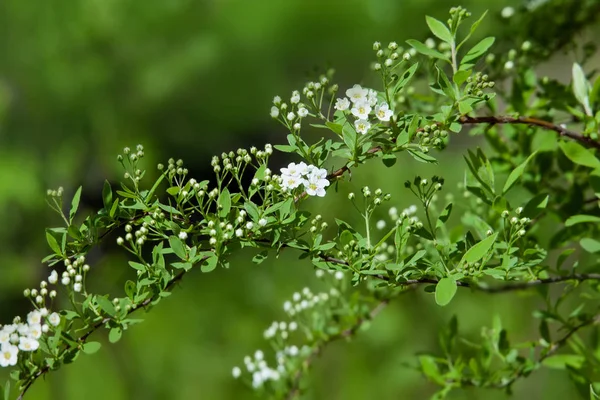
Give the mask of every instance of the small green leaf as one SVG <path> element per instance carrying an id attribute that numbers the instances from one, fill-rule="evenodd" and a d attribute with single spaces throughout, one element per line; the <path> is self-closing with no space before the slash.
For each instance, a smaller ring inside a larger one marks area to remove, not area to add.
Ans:
<path id="1" fill-rule="evenodd" d="M 284 145 L 273 145 L 274 148 L 282 152 L 289 153 L 290 153 L 294 152 L 297 148 L 296 146 Z"/>
<path id="2" fill-rule="evenodd" d="M 71 203 L 71 207 L 69 215 L 71 222 L 77 211 L 79 206 L 82 189 L 81 185 L 75 193 Z"/>
<path id="3" fill-rule="evenodd" d="M 560 369 L 564 369 L 568 366 L 572 367 L 577 369 L 581 367 L 585 361 L 585 357 L 581 355 L 571 354 L 561 354 L 557 355 L 554 355 L 547 358 L 542 361 L 542 365 L 551 368 Z"/>
<path id="4" fill-rule="evenodd" d="M 470 49 L 465 56 L 461 59 L 461 64 L 467 63 L 480 57 L 487 52 L 487 51 L 493 44 L 496 38 L 492 37 L 486 37 Z"/>
<path id="5" fill-rule="evenodd" d="M 585 111 L 587 115 L 591 116 L 593 113 L 590 106 L 590 98 L 591 86 L 587 80 L 584 72 L 580 65 L 574 62 L 572 69 L 572 82 L 573 92 L 575 96 L 579 103 L 583 106 Z"/>
<path id="6" fill-rule="evenodd" d="M 101 342 L 90 342 L 83 344 L 82 351 L 87 354 L 93 354 L 100 350 L 101 346 Z"/>
<path id="7" fill-rule="evenodd" d="M 396 155 L 392 153 L 393 154 L 385 154 L 382 159 L 384 165 L 389 168 L 390 167 L 391 167 L 396 163 L 397 159 Z"/>
<path id="8" fill-rule="evenodd" d="M 431 49 L 421 42 L 417 40 L 411 39 L 406 41 L 406 42 L 418 52 L 424 55 L 440 59 L 449 62 L 448 57 L 436 50 Z"/>
<path id="9" fill-rule="evenodd" d="M 421 367 L 421 369 L 425 376 L 438 384 L 442 385 L 446 384 L 444 378 L 440 372 L 437 364 L 432 356 L 424 355 L 419 356 L 419 360 Z"/>
<path id="10" fill-rule="evenodd" d="M 4 400 L 10 400 L 10 392 L 11 384 L 9 380 L 7 380 L 6 384 L 5 384 L 3 392 L 3 396 Z"/>
<path id="11" fill-rule="evenodd" d="M 581 223 L 600 223 L 600 217 L 591 215 L 576 215 L 569 217 L 565 222 L 565 226 L 569 227 L 570 226 Z"/>
<path id="12" fill-rule="evenodd" d="M 527 165 L 532 158 L 538 153 L 534 151 L 526 160 L 514 169 L 512 170 L 507 179 L 503 188 L 503 194 L 506 194 L 514 184 L 523 174 Z"/>
<path id="13" fill-rule="evenodd" d="M 221 217 L 225 217 L 229 214 L 231 207 L 231 196 L 229 190 L 225 187 L 221 192 L 218 199 L 219 212 L 219 216 Z"/>
<path id="14" fill-rule="evenodd" d="M 102 194 L 103 204 L 106 211 L 109 211 L 112 206 L 113 200 L 113 195 L 111 186 L 108 180 L 105 180 L 102 191 Z"/>
<path id="15" fill-rule="evenodd" d="M 437 160 L 435 158 L 424 153 L 416 150 L 409 149 L 408 151 L 409 153 L 415 160 L 426 163 L 433 163 L 437 164 Z"/>
<path id="16" fill-rule="evenodd" d="M 122 334 L 122 328 L 120 327 L 115 327 L 110 330 L 108 338 L 110 343 L 114 343 L 118 342 L 121 338 Z"/>
<path id="17" fill-rule="evenodd" d="M 393 92 L 394 94 L 398 92 L 410 81 L 417 69 L 419 65 L 419 63 L 417 62 L 407 69 L 398 81 L 394 87 Z"/>
<path id="18" fill-rule="evenodd" d="M 569 141 L 567 142 L 560 142 L 559 145 L 566 157 L 574 163 L 596 169 L 600 168 L 600 162 L 592 152 L 581 145 L 573 141 Z"/>
<path id="19" fill-rule="evenodd" d="M 426 22 L 433 34 L 440 39 L 445 42 L 449 44 L 453 42 L 454 38 L 449 29 L 440 21 L 430 16 L 426 16 Z"/>
<path id="20" fill-rule="evenodd" d="M 185 249 L 185 246 L 182 240 L 175 236 L 170 236 L 169 238 L 169 242 L 170 246 L 173 251 L 180 259 L 185 260 L 187 259 L 187 253 Z"/>
<path id="21" fill-rule="evenodd" d="M 456 84 L 460 86 L 463 83 L 469 78 L 472 72 L 472 70 L 461 70 L 456 72 L 453 76 L 453 80 Z"/>
<path id="22" fill-rule="evenodd" d="M 131 267 L 139 271 L 141 271 L 145 272 L 147 268 L 146 267 L 146 266 L 140 263 L 132 261 L 130 261 L 128 262 Z"/>
<path id="23" fill-rule="evenodd" d="M 600 241 L 590 238 L 581 238 L 580 243 L 581 247 L 586 251 L 590 253 L 595 253 L 600 252 Z"/>
<path id="24" fill-rule="evenodd" d="M 455 280 L 450 277 L 445 277 L 440 280 L 437 284 L 435 290 L 435 298 L 437 305 L 444 306 L 450 303 L 450 302 L 456 293 L 457 289 L 457 284 Z"/>
<path id="25" fill-rule="evenodd" d="M 46 239 L 49 246 L 55 253 L 56 254 L 62 256 L 62 251 L 56 239 L 50 232 L 46 231 Z"/>
<path id="26" fill-rule="evenodd" d="M 211 272 L 212 271 L 216 268 L 218 260 L 218 257 L 215 255 L 211 255 L 202 263 L 201 267 L 201 271 L 205 273 Z"/>
<path id="27" fill-rule="evenodd" d="M 466 263 L 472 264 L 480 260 L 485 256 L 486 256 L 492 247 L 499 233 L 495 233 L 490 236 L 484 239 L 473 246 L 464 254 L 461 260 L 461 264 Z"/>
<path id="28" fill-rule="evenodd" d="M 342 137 L 343 134 L 343 125 L 342 125 L 328 121 L 324 124 L 328 127 L 335 133 Z"/>

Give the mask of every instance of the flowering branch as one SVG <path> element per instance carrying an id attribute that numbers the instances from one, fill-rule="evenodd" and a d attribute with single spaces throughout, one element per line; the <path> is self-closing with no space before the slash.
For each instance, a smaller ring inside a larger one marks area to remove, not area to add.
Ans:
<path id="1" fill-rule="evenodd" d="M 373 320 L 389 303 L 391 299 L 384 299 L 370 311 L 366 317 L 359 318 L 352 326 L 341 332 L 328 338 L 315 347 L 309 356 L 304 361 L 301 369 L 298 369 L 293 378 L 293 382 L 288 393 L 285 397 L 286 399 L 291 400 L 300 395 L 300 385 L 303 371 L 309 369 L 312 363 L 328 344 L 341 339 L 346 339 L 355 335 L 356 333 L 364 323 Z"/>

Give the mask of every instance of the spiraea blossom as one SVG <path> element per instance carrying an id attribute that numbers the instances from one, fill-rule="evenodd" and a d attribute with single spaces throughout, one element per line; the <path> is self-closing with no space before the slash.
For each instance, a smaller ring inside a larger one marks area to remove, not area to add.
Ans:
<path id="1" fill-rule="evenodd" d="M 378 96 L 378 92 L 372 89 L 364 88 L 359 85 L 355 85 L 346 91 L 346 97 L 336 99 L 335 110 L 342 111 L 350 110 L 350 112 L 355 119 L 354 124 L 357 133 L 366 134 L 371 129 L 372 124 L 390 121 L 393 113 L 388 103 L 384 101 L 379 102 Z"/>
<path id="2" fill-rule="evenodd" d="M 325 189 L 329 184 L 329 180 L 326 179 L 327 175 L 327 171 L 325 169 L 321 168 L 301 162 L 300 164 L 290 163 L 287 168 L 281 168 L 281 188 L 285 191 L 293 190 L 302 185 L 303 185 L 307 195 L 323 197 L 325 194 Z"/>
<path id="3" fill-rule="evenodd" d="M 393 114 L 393 112 L 389 109 L 389 105 L 385 102 L 384 102 L 375 107 L 375 114 L 377 118 L 381 121 L 390 121 L 390 119 Z"/>

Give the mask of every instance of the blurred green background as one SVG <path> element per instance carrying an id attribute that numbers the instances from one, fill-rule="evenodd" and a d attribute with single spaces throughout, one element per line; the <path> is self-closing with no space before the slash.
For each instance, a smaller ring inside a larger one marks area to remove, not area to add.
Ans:
<path id="1" fill-rule="evenodd" d="M 358 0 L 336 1 L 302 0 L 145 0 L 49 0 L 43 1 L 3 0 L 0 4 L 0 222 L 0 323 L 8 323 L 16 314 L 24 315 L 30 307 L 21 295 L 24 288 L 37 286 L 48 274 L 40 262 L 47 252 L 43 228 L 61 223 L 45 205 L 45 189 L 64 186 L 67 199 L 80 184 L 84 186 L 84 213 L 101 207 L 100 194 L 104 178 L 115 182 L 122 176 L 115 156 L 125 146 L 145 145 L 148 170 L 171 157 L 183 159 L 197 180 L 210 176 L 210 157 L 225 150 L 283 142 L 286 134 L 268 115 L 273 95 L 288 97 L 292 90 L 301 87 L 315 69 L 335 66 L 341 88 L 366 79 L 374 42 L 428 37 L 423 15 L 427 13 L 444 20 L 454 0 Z M 282 302 L 304 286 L 318 288 L 312 267 L 289 253 L 256 266 L 243 256 L 231 260 L 231 268 L 203 275 L 198 271 L 189 274 L 174 294 L 145 316 L 145 323 L 131 328 L 117 345 L 106 345 L 97 355 L 82 355 L 76 362 L 36 383 L 26 399 L 248 399 L 256 396 L 231 377 L 231 369 L 246 355 L 266 346 L 261 333 L 274 320 L 283 320 Z M 496 312 L 514 332 L 511 341 L 535 338 L 538 329 L 530 314 L 539 300 L 524 294 L 476 295 L 462 290 L 449 308 L 441 309 L 421 289 L 396 301 L 351 343 L 334 343 L 315 364 L 307 399 L 427 399 L 436 389 L 404 364 L 417 352 L 437 349 L 437 333 L 455 312 L 461 317 L 461 333 L 476 340 L 482 326 L 490 326 Z M 401 183 L 417 173 L 428 175 L 441 172 L 402 158 L 392 170 L 377 166 L 357 171 L 347 189 L 357 190 L 364 183 L 392 192 L 394 205 L 401 209 L 413 203 Z M 117 296 L 123 294 L 120 284 L 127 268 L 124 255 L 110 242 L 91 253 L 89 260 L 101 287 Z M 515 385 L 515 398 L 571 398 L 576 394 L 564 374 L 545 370 Z M 488 33 L 503 29 L 499 10 L 516 1 L 468 1 L 461 2 L 477 16 L 487 8 L 491 13 L 484 28 Z M 346 221 L 356 217 L 341 196 L 306 203 L 321 210 L 335 207 Z M 502 394 L 483 391 L 467 391 L 454 394 L 454 399 L 505 398 Z M 444 159 L 460 157 L 464 144 L 452 145 Z M 444 169 L 449 178 L 460 179 L 463 166 L 458 161 L 456 171 Z M 102 332 L 94 340 L 106 341 Z"/>

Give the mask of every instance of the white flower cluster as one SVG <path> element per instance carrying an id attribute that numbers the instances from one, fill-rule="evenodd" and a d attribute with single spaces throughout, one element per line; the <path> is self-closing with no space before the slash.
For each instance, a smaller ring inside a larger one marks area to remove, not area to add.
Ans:
<path id="1" fill-rule="evenodd" d="M 329 293 L 324 292 L 317 294 L 312 293 L 309 288 L 305 287 L 300 294 L 300 292 L 294 293 L 291 301 L 285 301 L 283 305 L 283 309 L 289 316 L 293 316 L 301 312 L 309 309 L 321 303 L 327 302 L 330 298 L 339 296 L 338 290 L 334 288 L 330 289 Z M 343 278 L 343 273 L 337 270 L 340 274 L 336 275 L 336 279 Z M 333 273 L 337 273 L 335 271 L 331 271 Z"/>
<path id="2" fill-rule="evenodd" d="M 372 125 L 368 117 L 373 114 L 379 122 L 386 122 L 391 120 L 393 112 L 385 101 L 379 103 L 376 90 L 361 87 L 357 84 L 346 91 L 346 97 L 336 99 L 335 108 L 340 111 L 350 110 L 351 114 L 356 118 L 354 125 L 357 132 L 361 134 L 366 134 L 370 130 Z"/>
<path id="3" fill-rule="evenodd" d="M 42 308 L 30 312 L 27 316 L 27 323 L 21 322 L 19 318 L 16 318 L 13 324 L 5 325 L 0 330 L 0 367 L 15 366 L 18 360 L 18 355 L 20 351 L 27 352 L 31 352 L 39 349 L 39 341 L 44 333 L 47 333 L 50 329 L 49 325 L 56 326 L 60 324 L 60 316 L 55 312 L 50 314 L 46 308 Z"/>
<path id="4" fill-rule="evenodd" d="M 397 207 L 391 207 L 389 210 L 389 215 L 392 221 L 397 221 L 399 218 L 402 219 L 410 218 L 410 221 L 415 223 L 419 221 L 418 217 L 414 216 L 414 215 L 417 211 L 417 207 L 416 205 L 412 205 L 402 211 L 399 216 Z"/>
<path id="5" fill-rule="evenodd" d="M 270 339 L 275 337 L 279 332 L 279 336 L 284 340 L 285 340 L 289 337 L 289 333 L 297 330 L 298 326 L 297 322 L 293 321 L 288 324 L 284 321 L 280 322 L 275 321 L 271 325 L 266 331 L 265 329 L 264 335 L 265 339 Z"/>
<path id="6" fill-rule="evenodd" d="M 326 193 L 325 189 L 330 183 L 327 177 L 327 170 L 302 162 L 298 164 L 290 163 L 287 168 L 281 168 L 281 186 L 284 191 L 292 190 L 302 185 L 303 185 L 307 195 L 314 196 L 324 197 Z"/>

